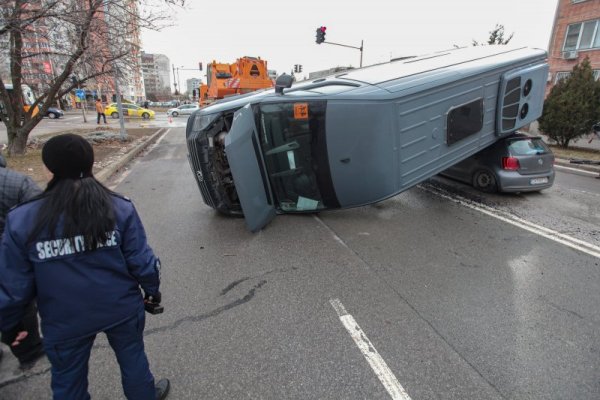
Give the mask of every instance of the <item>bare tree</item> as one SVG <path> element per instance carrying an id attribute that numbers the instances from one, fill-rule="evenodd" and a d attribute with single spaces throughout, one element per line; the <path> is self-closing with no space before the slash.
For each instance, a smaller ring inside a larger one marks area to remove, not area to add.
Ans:
<path id="1" fill-rule="evenodd" d="M 0 0 L 0 48 L 8 49 L 4 74 L 0 64 L 0 115 L 7 129 L 9 154 L 24 154 L 29 134 L 47 113 L 48 108 L 76 88 L 90 82 L 107 87 L 117 79 L 121 79 L 139 67 L 140 48 L 139 31 L 144 28 L 157 30 L 169 23 L 165 7 L 184 6 L 185 0 Z M 36 97 L 25 98 L 21 88 L 32 87 Z"/>

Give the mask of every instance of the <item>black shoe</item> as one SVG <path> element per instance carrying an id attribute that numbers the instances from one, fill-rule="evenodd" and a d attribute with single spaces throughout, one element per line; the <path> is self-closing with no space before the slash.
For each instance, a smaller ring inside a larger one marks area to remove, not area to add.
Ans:
<path id="1" fill-rule="evenodd" d="M 169 392 L 170 388 L 170 381 L 167 379 L 161 379 L 155 384 L 156 394 L 155 400 L 162 400 L 166 398 Z"/>
<path id="2" fill-rule="evenodd" d="M 46 355 L 45 351 L 41 348 L 40 350 L 30 357 L 29 357 L 25 360 L 19 360 L 19 367 L 20 369 L 25 371 L 30 369 L 36 364 L 38 360 L 45 357 Z"/>

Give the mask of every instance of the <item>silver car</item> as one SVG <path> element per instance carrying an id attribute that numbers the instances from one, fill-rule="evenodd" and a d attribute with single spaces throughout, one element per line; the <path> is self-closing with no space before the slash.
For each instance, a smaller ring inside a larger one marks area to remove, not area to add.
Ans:
<path id="1" fill-rule="evenodd" d="M 555 175 L 554 168 L 554 156 L 552 152 L 540 137 L 532 137 L 518 132 L 497 142 L 491 146 L 483 150 L 442 172 L 441 175 L 453 178 L 471 184 L 476 188 L 484 192 L 525 192 L 538 191 L 549 188 L 553 185 Z"/>
<path id="2" fill-rule="evenodd" d="M 199 109 L 199 108 L 198 104 L 185 104 L 178 107 L 169 109 L 167 112 L 168 117 L 169 116 L 176 117 L 179 115 L 190 115 L 195 111 Z"/>

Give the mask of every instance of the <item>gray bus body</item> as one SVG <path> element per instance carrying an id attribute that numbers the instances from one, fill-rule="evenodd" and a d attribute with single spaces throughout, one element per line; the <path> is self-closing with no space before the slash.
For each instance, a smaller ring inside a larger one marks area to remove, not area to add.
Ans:
<path id="1" fill-rule="evenodd" d="M 362 206 L 389 198 L 442 171 L 535 120 L 541 115 L 548 69 L 545 50 L 499 46 L 485 46 L 454 50 L 372 66 L 296 85 L 280 94 L 270 90 L 222 100 L 193 114 L 190 118 L 186 132 L 190 163 L 205 203 L 223 213 L 244 215 L 249 229 L 255 231 L 265 226 L 277 213 L 317 211 Z"/>

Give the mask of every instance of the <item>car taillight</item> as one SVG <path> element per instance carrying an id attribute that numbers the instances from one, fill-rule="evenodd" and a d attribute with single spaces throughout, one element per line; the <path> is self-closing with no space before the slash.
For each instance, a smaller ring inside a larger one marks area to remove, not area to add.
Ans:
<path id="1" fill-rule="evenodd" d="M 502 160 L 502 168 L 505 170 L 518 170 L 520 167 L 519 161 L 517 158 L 513 157 L 503 157 Z"/>

